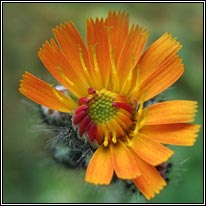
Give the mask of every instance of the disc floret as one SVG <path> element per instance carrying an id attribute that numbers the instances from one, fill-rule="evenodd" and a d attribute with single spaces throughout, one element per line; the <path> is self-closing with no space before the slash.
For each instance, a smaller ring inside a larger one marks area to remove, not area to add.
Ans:
<path id="1" fill-rule="evenodd" d="M 89 108 L 88 113 L 90 116 L 92 121 L 96 122 L 98 124 L 105 123 L 112 119 L 115 115 L 117 112 L 117 108 L 112 105 L 114 101 L 114 94 L 113 94 L 110 92 L 105 90 L 101 90 L 100 92 L 93 97 L 89 103 Z"/>
<path id="2" fill-rule="evenodd" d="M 99 144 L 103 143 L 105 147 L 112 143 L 117 144 L 117 139 L 121 138 L 122 139 L 125 134 L 125 137 L 128 129 L 133 123 L 131 119 L 133 111 L 132 105 L 123 97 L 115 93 L 105 89 L 104 88 L 99 91 L 89 87 L 88 92 L 88 96 L 79 98 L 79 107 L 75 111 L 73 118 L 74 125 L 78 125 L 80 135 L 86 134 L 90 142 L 91 141 L 95 141 Z"/>

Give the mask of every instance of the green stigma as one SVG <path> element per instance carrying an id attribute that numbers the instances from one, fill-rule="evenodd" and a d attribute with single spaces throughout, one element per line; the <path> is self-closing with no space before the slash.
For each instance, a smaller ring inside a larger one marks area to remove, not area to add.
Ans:
<path id="1" fill-rule="evenodd" d="M 117 108 L 111 105 L 114 101 L 114 98 L 111 92 L 106 92 L 103 90 L 101 90 L 100 93 L 95 95 L 91 100 L 89 104 L 89 108 L 88 112 L 90 116 L 91 119 L 95 122 L 99 124 L 102 123 L 104 123 L 110 120 L 114 117 L 117 112 Z"/>

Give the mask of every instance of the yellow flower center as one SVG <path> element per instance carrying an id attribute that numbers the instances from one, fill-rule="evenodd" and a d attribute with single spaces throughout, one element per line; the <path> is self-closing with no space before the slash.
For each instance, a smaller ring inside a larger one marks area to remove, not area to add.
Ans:
<path id="1" fill-rule="evenodd" d="M 73 124 L 78 126 L 80 136 L 85 135 L 91 141 L 100 144 L 104 143 L 102 144 L 106 147 L 110 143 L 116 143 L 118 139 L 123 139 L 126 137 L 129 130 L 133 123 L 132 119 L 134 110 L 135 107 L 129 103 L 129 102 L 126 98 L 122 96 L 112 92 L 105 89 L 98 91 L 92 88 L 88 88 L 88 96 L 83 97 L 78 100 L 79 106 L 75 111 L 73 117 Z"/>
<path id="2" fill-rule="evenodd" d="M 94 95 L 89 103 L 89 106 L 88 113 L 90 116 L 92 121 L 93 121 L 98 124 L 105 123 L 112 119 L 116 114 L 117 112 L 117 108 L 111 105 L 114 101 L 114 94 L 108 91 L 102 90 L 99 93 L 99 94 Z"/>

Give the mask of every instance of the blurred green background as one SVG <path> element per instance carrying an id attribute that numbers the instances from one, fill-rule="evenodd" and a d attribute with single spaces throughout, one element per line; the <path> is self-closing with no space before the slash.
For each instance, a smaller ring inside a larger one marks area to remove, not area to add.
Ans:
<path id="1" fill-rule="evenodd" d="M 57 25 L 71 19 L 85 39 L 85 22 L 87 18 L 105 17 L 109 10 L 123 10 L 129 13 L 130 21 L 146 28 L 151 32 L 148 44 L 158 38 L 165 32 L 169 32 L 181 42 L 183 46 L 180 52 L 185 65 L 185 72 L 181 79 L 166 93 L 168 99 L 185 99 L 199 101 L 198 113 L 195 122 L 202 125 L 203 103 L 203 64 L 203 3 L 197 3 L 3 3 L 3 203 L 105 203 L 109 202 L 118 203 L 146 203 L 145 199 L 141 196 L 129 194 L 120 188 L 118 183 L 107 187 L 97 187 L 84 182 L 84 171 L 68 169 L 54 162 L 45 152 L 43 140 L 45 135 L 49 135 L 41 128 L 39 116 L 33 104 L 18 92 L 18 87 L 21 76 L 25 70 L 29 71 L 34 74 L 51 83 L 54 81 L 38 59 L 37 52 L 44 41 L 52 37 L 51 29 Z M 173 147 L 176 152 L 172 160 L 175 164 L 171 176 L 171 182 L 162 192 L 148 203 L 201 203 L 203 199 L 203 135 L 201 130 L 199 137 L 194 147 Z"/>

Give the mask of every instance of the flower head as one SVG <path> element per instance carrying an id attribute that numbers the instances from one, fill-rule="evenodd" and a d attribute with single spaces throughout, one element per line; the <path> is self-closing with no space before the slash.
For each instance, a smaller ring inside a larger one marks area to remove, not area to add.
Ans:
<path id="1" fill-rule="evenodd" d="M 71 114 L 74 127 L 78 130 L 79 135 L 90 143 L 95 151 L 89 162 L 86 172 L 85 181 L 96 184 L 110 184 L 114 173 L 121 179 L 132 180 L 137 187 L 147 199 L 154 197 L 167 183 L 157 170 L 157 166 L 164 163 L 173 155 L 173 151 L 162 144 L 189 146 L 194 144 L 200 125 L 188 123 L 194 120 L 197 104 L 195 101 L 177 100 L 163 102 L 144 107 L 146 102 L 168 88 L 180 78 L 184 70 L 181 58 L 177 54 L 181 47 L 180 43 L 168 33 L 164 34 L 144 51 L 149 32 L 135 24 L 129 29 L 128 15 L 123 12 L 109 12 L 107 19 L 88 19 L 87 24 L 87 46 L 71 21 L 52 29 L 55 37 L 45 42 L 39 51 L 38 56 L 48 70 L 69 92 L 65 93 L 27 72 L 23 76 L 20 85 L 20 92 L 35 102 L 54 110 Z"/>

